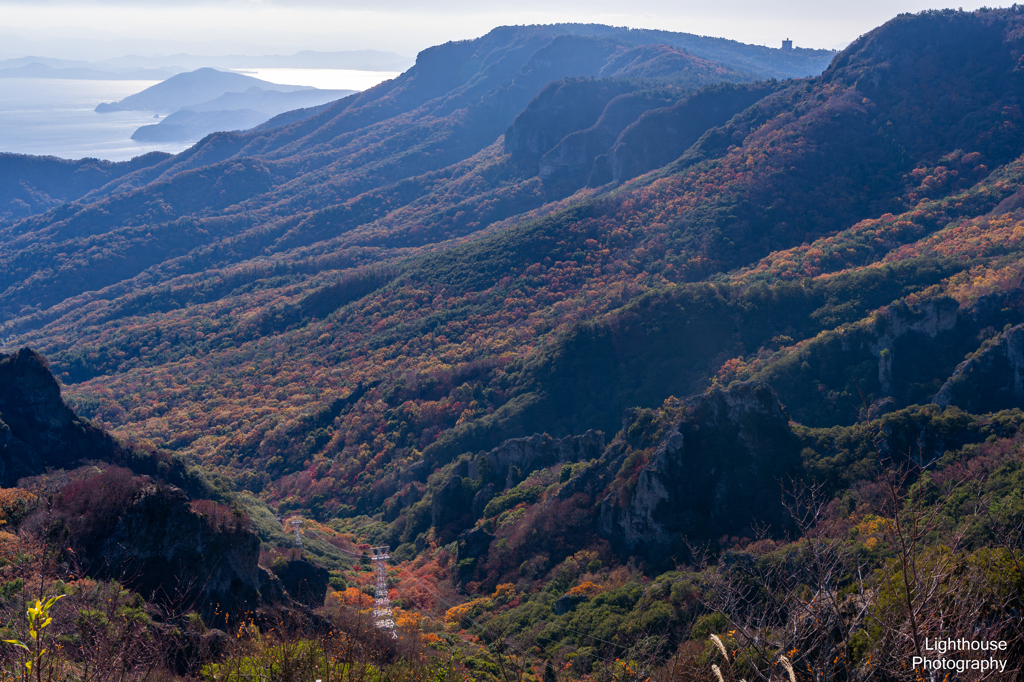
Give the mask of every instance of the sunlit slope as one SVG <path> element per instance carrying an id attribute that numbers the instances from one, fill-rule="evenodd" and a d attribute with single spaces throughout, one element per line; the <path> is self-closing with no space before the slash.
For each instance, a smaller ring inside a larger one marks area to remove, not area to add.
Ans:
<path id="1" fill-rule="evenodd" d="M 813 391 L 787 373 L 787 359 L 839 325 L 864 326 L 883 305 L 938 305 L 967 277 L 1011 267 L 1017 257 L 1015 206 L 1005 209 L 989 250 L 961 246 L 966 229 L 986 236 L 985 216 L 1021 187 L 1016 158 L 1022 153 L 1019 15 L 1008 10 L 973 13 L 943 12 L 901 17 L 856 41 L 817 79 L 757 86 L 721 86 L 691 94 L 705 73 L 692 64 L 661 80 L 561 80 L 597 76 L 640 48 L 614 39 L 513 33 L 463 83 L 449 67 L 426 79 L 429 60 L 481 48 L 481 41 L 435 49 L 405 78 L 336 105 L 338 110 L 268 133 L 217 136 L 82 203 L 2 228 L 8 279 L 1 297 L 9 346 L 31 343 L 46 354 L 80 412 L 104 421 L 119 433 L 190 454 L 286 508 L 341 515 L 403 508 L 437 465 L 513 436 L 617 430 L 625 407 L 655 407 L 667 397 L 754 375 L 777 387 L 789 413 L 814 424 L 850 423 L 857 389 L 843 383 L 845 356 L 822 354 Z M 929 375 L 886 381 L 871 340 L 855 377 L 869 406 L 926 402 L 955 371 L 954 354 L 975 351 L 965 330 Z M 592 183 L 599 156 L 657 160 L 648 174 Z M 687 136 L 695 140 L 666 162 L 649 150 Z M 579 151 L 575 172 L 542 174 L 543 160 L 570 159 Z M 974 331 L 1020 323 L 1014 305 L 999 314 Z M 729 114 L 720 120 L 706 115 L 710 106 Z"/>

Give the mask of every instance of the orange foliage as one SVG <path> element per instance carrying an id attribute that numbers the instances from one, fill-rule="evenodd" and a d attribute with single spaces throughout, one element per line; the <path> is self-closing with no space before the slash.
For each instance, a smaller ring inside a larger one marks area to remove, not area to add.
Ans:
<path id="1" fill-rule="evenodd" d="M 408 611 L 396 607 L 393 610 L 394 621 L 397 627 L 408 629 L 418 629 L 423 615 L 415 611 Z"/>
<path id="2" fill-rule="evenodd" d="M 331 591 L 328 596 L 328 601 L 333 601 L 350 607 L 361 608 L 368 608 L 372 607 L 374 603 L 374 599 L 354 586 L 341 591 Z"/>
<path id="3" fill-rule="evenodd" d="M 17 522 L 30 508 L 37 498 L 37 496 L 24 489 L 18 488 L 0 488 L 0 525 L 4 525 Z"/>
<path id="4" fill-rule="evenodd" d="M 600 593 L 602 590 L 600 586 L 590 581 L 586 581 L 569 590 L 568 594 L 571 596 L 580 596 L 593 597 Z"/>
<path id="5" fill-rule="evenodd" d="M 994 293 L 1008 291 L 1019 287 L 1024 276 L 1024 264 L 1016 264 L 1003 268 L 989 268 L 985 266 L 977 266 L 950 278 L 946 293 L 954 298 L 963 306 L 976 302 L 980 298 Z"/>
<path id="6" fill-rule="evenodd" d="M 12 562 L 14 558 L 24 550 L 23 544 L 17 535 L 4 531 L 0 531 L 0 560 L 7 562 Z"/>

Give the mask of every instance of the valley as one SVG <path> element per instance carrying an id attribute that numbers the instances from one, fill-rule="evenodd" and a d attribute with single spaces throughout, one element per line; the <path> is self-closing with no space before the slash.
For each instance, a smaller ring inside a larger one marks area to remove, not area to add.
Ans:
<path id="1" fill-rule="evenodd" d="M 1006 640 L 1006 680 L 1023 674 L 1021 469 L 1024 186 L 1024 13 L 1016 8 L 900 14 L 841 51 L 768 48 L 680 33 L 579 24 L 512 26 L 424 50 L 402 76 L 310 110 L 287 111 L 247 131 L 211 133 L 179 155 L 153 153 L 121 163 L 0 155 L 0 456 L 2 483 L 12 502 L 9 556 L 44 552 L 45 528 L 66 527 L 80 575 L 104 585 L 117 578 L 151 604 L 152 632 L 184 631 L 172 674 L 201 679 L 245 679 L 240 671 L 299 641 L 316 675 L 341 645 L 321 625 L 345 631 L 344 674 L 369 679 L 712 679 L 889 680 L 918 679 L 906 668 L 924 635 Z M 386 583 L 403 643 L 392 643 L 364 622 L 378 585 L 369 563 L 373 546 L 391 549 Z M 63 548 L 47 569 L 4 558 L 0 602 L 12 614 L 22 606 L 13 583 L 67 579 L 74 563 Z M 213 549 L 134 547 L 124 534 L 129 521 L 145 539 L 189 530 Z M 175 613 L 167 596 L 174 563 L 192 566 L 191 607 Z M 240 632 L 241 612 L 258 613 L 245 647 L 232 649 L 206 632 Z M 121 491 L 78 528 L 72 510 L 106 489 Z M 322 586 L 329 614 L 300 600 L 295 574 Z M 318 636 L 260 639 L 286 621 Z M 285 529 L 290 518 L 307 533 L 300 556 Z M 80 611 L 100 593 L 68 589 Z M 207 567 L 213 551 L 231 559 Z"/>

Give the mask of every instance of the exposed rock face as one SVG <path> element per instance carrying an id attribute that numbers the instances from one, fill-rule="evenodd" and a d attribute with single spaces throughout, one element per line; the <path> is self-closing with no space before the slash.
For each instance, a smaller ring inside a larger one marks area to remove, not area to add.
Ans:
<path id="1" fill-rule="evenodd" d="M 698 92 L 671 106 L 648 111 L 622 131 L 610 152 L 608 162 L 610 179 L 622 182 L 669 163 L 681 156 L 711 128 L 723 125 L 736 114 L 780 88 L 781 84 L 762 82 L 756 84 L 718 87 Z"/>
<path id="2" fill-rule="evenodd" d="M 549 84 L 516 118 L 505 134 L 504 148 L 523 169 L 536 172 L 545 183 L 565 190 L 588 184 L 595 186 L 631 178 L 676 159 L 710 127 L 720 125 L 778 85 L 741 86 L 692 95 L 698 103 L 681 109 L 674 106 L 684 92 L 710 83 L 752 80 L 749 76 L 665 45 L 650 45 L 630 50 L 618 49 L 601 69 L 599 75 L 618 77 L 595 80 L 566 79 Z M 631 78 L 653 79 L 678 77 L 686 73 L 686 85 L 659 89 L 632 83 Z M 625 144 L 617 144 L 626 127 L 635 128 Z M 639 156 L 628 151 L 639 140 Z"/>
<path id="3" fill-rule="evenodd" d="M 793 419 L 813 428 L 852 424 L 865 417 L 873 418 L 891 410 L 935 402 L 941 405 L 957 405 L 972 410 L 986 403 L 985 411 L 1010 408 L 1020 404 L 1011 387 L 992 392 L 988 403 L 976 398 L 968 400 L 955 391 L 942 389 L 945 381 L 957 373 L 956 385 L 981 366 L 975 363 L 958 370 L 965 357 L 977 353 L 982 339 L 994 336 L 997 330 L 1020 322 L 1018 310 L 1024 301 L 1024 290 L 1017 288 L 981 297 L 974 306 L 962 307 L 955 298 L 942 296 L 916 303 L 896 302 L 851 325 L 818 336 L 801 344 L 785 361 L 772 364 L 755 377 L 770 384 L 790 410 Z M 1003 404 L 994 400 L 998 395 L 1010 401 Z"/>
<path id="4" fill-rule="evenodd" d="M 605 446 L 603 433 L 591 430 L 580 436 L 570 436 L 559 439 L 543 434 L 507 440 L 489 452 L 481 452 L 459 462 L 452 475 L 443 486 L 434 491 L 431 503 L 431 523 L 437 530 L 442 544 L 448 544 L 481 517 L 488 502 L 508 489 L 514 487 L 534 471 L 562 463 L 600 458 Z"/>
<path id="5" fill-rule="evenodd" d="M 989 344 L 985 345 L 961 363 L 935 396 L 933 402 L 942 406 L 954 405 L 972 413 L 983 413 L 1024 406 L 1024 325 L 1017 325 L 1001 333 Z"/>
<path id="6" fill-rule="evenodd" d="M 252 610 L 270 603 L 289 603 L 280 581 L 258 565 L 260 539 L 245 528 L 215 528 L 191 508 L 187 495 L 179 488 L 136 477 L 125 471 L 121 491 L 128 491 L 122 499 L 105 488 L 92 507 L 107 505 L 101 523 L 91 525 L 79 523 L 85 536 L 74 540 L 81 551 L 74 557 L 89 575 L 120 580 L 149 598 L 180 608 L 200 610 L 209 623 L 221 622 L 225 614 Z M 26 347 L 14 355 L 0 357 L 0 486 L 13 486 L 20 478 L 41 474 L 47 469 L 71 469 L 86 461 L 131 462 L 131 454 L 105 432 L 77 418 L 60 397 L 60 388 L 41 356 Z M 67 518 L 73 527 L 80 514 Z"/>
<path id="7" fill-rule="evenodd" d="M 601 455 L 605 447 L 604 433 L 597 431 L 589 430 L 581 436 L 568 436 L 560 439 L 554 438 L 546 434 L 537 434 L 524 438 L 509 439 L 489 452 L 479 454 L 470 460 L 468 467 L 468 476 L 474 479 L 481 478 L 482 468 L 487 468 L 496 479 L 504 480 L 504 487 L 511 487 L 520 482 L 511 480 L 510 476 L 514 476 L 513 467 L 523 476 L 535 470 L 551 466 L 558 463 L 575 462 L 597 458 Z"/>
<path id="8" fill-rule="evenodd" d="M 953 330 L 957 326 L 959 305 L 953 299 L 942 299 L 935 301 L 930 301 L 917 309 L 892 309 L 887 312 L 885 319 L 887 323 L 879 334 L 876 341 L 871 344 L 871 352 L 879 358 L 878 380 L 883 394 L 889 394 L 893 391 L 892 351 L 897 342 L 909 336 L 921 335 L 933 340 L 942 332 Z"/>
<path id="9" fill-rule="evenodd" d="M 684 416 L 663 433 L 655 444 L 637 443 L 654 449 L 653 455 L 637 476 L 635 487 L 611 492 L 601 503 L 599 525 L 601 533 L 623 549 L 662 563 L 672 555 L 682 558 L 682 538 L 717 540 L 722 534 L 754 536 L 753 526 L 767 525 L 779 530 L 786 519 L 781 503 L 783 485 L 799 472 L 799 443 L 789 427 L 787 414 L 771 389 L 761 382 L 746 382 L 725 390 L 715 389 L 684 401 Z"/>
<path id="10" fill-rule="evenodd" d="M 85 421 L 80 421 L 62 400 L 59 385 L 50 372 L 43 357 L 26 347 L 11 356 L 0 356 L 0 486 L 11 487 L 22 477 L 40 474 L 47 468 L 69 468 L 83 460 L 114 460 L 124 451 L 109 435 Z"/>
<path id="11" fill-rule="evenodd" d="M 478 491 L 475 495 L 472 502 L 472 511 L 474 518 L 478 518 L 482 515 L 483 511 L 487 504 L 495 495 L 494 483 L 489 483 Z"/>
<path id="12" fill-rule="evenodd" d="M 466 494 L 464 490 L 462 477 L 455 475 L 439 490 L 435 493 L 431 502 L 432 525 L 439 527 L 447 524 L 465 515 L 466 511 Z"/>
<path id="13" fill-rule="evenodd" d="M 300 559 L 288 561 L 281 565 L 273 565 L 273 571 L 281 581 L 289 596 L 307 606 L 315 608 L 323 605 L 327 592 L 330 576 L 328 570 L 322 567 L 305 560 Z"/>
<path id="14" fill-rule="evenodd" d="M 121 515 L 114 532 L 103 540 L 98 556 L 91 558 L 90 573 L 101 577 L 119 579 L 149 599 L 199 610 L 208 623 L 222 623 L 225 615 L 251 611 L 271 603 L 284 603 L 288 601 L 280 580 L 258 565 L 260 543 L 256 535 L 245 529 L 215 529 L 201 516 L 191 509 L 186 495 L 177 488 L 148 485 Z"/>
<path id="15" fill-rule="evenodd" d="M 457 539 L 456 560 L 460 578 L 463 582 L 467 581 L 479 558 L 486 555 L 495 536 L 478 527 L 462 532 Z"/>
<path id="16" fill-rule="evenodd" d="M 538 175 L 546 181 L 563 180 L 577 186 L 588 183 L 596 186 L 611 181 L 611 174 L 602 166 L 600 171 L 594 171 L 595 159 L 601 158 L 600 164 L 606 165 L 606 154 L 624 128 L 637 119 L 644 111 L 673 104 L 667 95 L 659 92 L 642 91 L 619 95 L 608 102 L 598 120 L 591 126 L 568 135 L 541 157 L 538 166 Z"/>
<path id="17" fill-rule="evenodd" d="M 628 85 L 621 82 L 566 79 L 552 83 L 543 89 L 524 111 L 518 115 L 505 133 L 504 148 L 516 162 L 528 167 L 534 166 L 540 158 L 551 150 L 567 135 L 594 125 L 610 100 L 629 90 Z"/>

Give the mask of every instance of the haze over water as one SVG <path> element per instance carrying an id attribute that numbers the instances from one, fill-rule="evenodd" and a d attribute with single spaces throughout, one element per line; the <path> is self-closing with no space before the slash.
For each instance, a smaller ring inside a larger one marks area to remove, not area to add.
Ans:
<path id="1" fill-rule="evenodd" d="M 152 151 L 179 152 L 187 146 L 183 144 L 143 144 L 132 141 L 130 137 L 139 126 L 155 123 L 153 112 L 116 112 L 109 114 L 98 114 L 93 110 L 98 103 L 119 100 L 153 85 L 159 81 L 111 81 L 7 78 L 0 80 L 0 152 L 77 158 L 90 157 L 121 161 Z"/>
<path id="2" fill-rule="evenodd" d="M 231 70 L 274 83 L 293 85 L 304 85 L 324 89 L 348 89 L 361 91 L 398 76 L 401 72 L 352 70 L 346 69 L 262 68 L 231 69 Z"/>
<path id="3" fill-rule="evenodd" d="M 129 111 L 100 114 L 93 111 L 98 103 L 118 101 L 153 85 L 159 81 L 89 80 L 22 78 L 2 78 L 0 82 L 0 152 L 36 155 L 49 155 L 71 159 L 90 157 L 115 161 L 123 161 L 153 151 L 177 153 L 191 146 L 195 141 L 167 143 L 138 143 L 129 138 L 141 126 L 156 123 L 154 112 Z M 323 88 L 363 90 L 398 74 L 390 72 L 360 71 L 329 69 L 252 69 L 243 72 L 270 82 L 313 86 Z"/>

